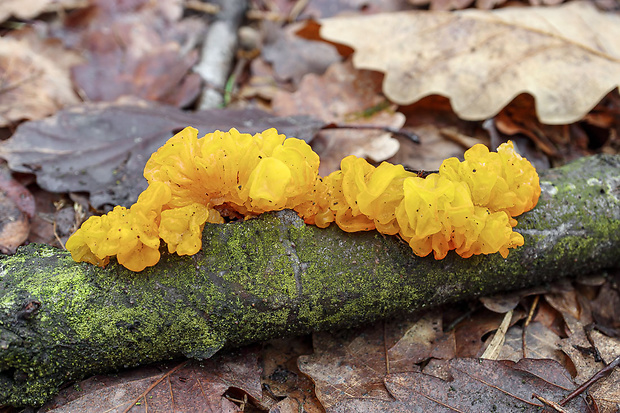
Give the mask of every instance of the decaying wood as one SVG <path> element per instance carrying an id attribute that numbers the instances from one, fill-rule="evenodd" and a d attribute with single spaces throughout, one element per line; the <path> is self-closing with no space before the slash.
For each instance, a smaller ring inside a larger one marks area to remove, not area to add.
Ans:
<path id="1" fill-rule="evenodd" d="M 506 261 L 498 254 L 462 259 L 451 252 L 445 260 L 416 257 L 400 239 L 372 232 L 348 234 L 334 227 L 320 229 L 305 225 L 292 211 L 282 211 L 244 222 L 206 226 L 202 252 L 190 258 L 165 255 L 157 266 L 137 274 L 111 263 L 106 269 L 73 262 L 68 253 L 41 245 L 31 245 L 0 259 L 0 404 L 38 405 L 57 392 L 61 384 L 95 373 L 181 356 L 208 358 L 222 347 L 329 328 L 348 327 L 396 314 L 461 299 L 534 285 L 620 265 L 620 157 L 598 156 L 579 160 L 565 167 L 541 173 L 543 193 L 536 209 L 519 217 L 518 231 L 525 236 L 525 246 L 512 251 Z"/>

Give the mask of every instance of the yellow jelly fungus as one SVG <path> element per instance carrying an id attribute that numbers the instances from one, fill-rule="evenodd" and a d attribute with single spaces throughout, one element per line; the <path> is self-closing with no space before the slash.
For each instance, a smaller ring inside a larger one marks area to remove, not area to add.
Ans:
<path id="1" fill-rule="evenodd" d="M 516 221 L 513 217 L 534 208 L 540 194 L 539 178 L 533 166 L 515 152 L 511 142 L 501 145 L 496 152 L 490 152 L 484 145 L 476 145 L 466 152 L 464 162 L 452 157 L 444 161 L 438 172 L 423 179 L 397 165 L 385 163 L 376 167 L 353 155 L 342 160 L 341 169 L 324 178 L 318 176 L 319 157 L 303 140 L 285 137 L 272 128 L 255 135 L 239 133 L 235 128 L 227 132 L 216 131 L 199 138 L 197 129 L 189 127 L 179 132 L 150 157 L 143 171 L 149 185 L 130 209 L 118 206 L 106 215 L 89 218 L 65 244 L 74 259 L 104 266 L 115 255 L 120 264 L 133 271 L 139 271 L 158 262 L 160 239 L 164 240 L 170 253 L 193 255 L 202 248 L 202 230 L 206 223 L 224 223 L 220 211 L 232 211 L 248 218 L 267 211 L 293 209 L 308 223 L 324 228 L 334 221 L 341 229 L 349 232 L 375 229 L 384 234 L 398 235 L 409 244 L 415 254 L 425 256 L 433 252 L 435 259 L 443 259 L 451 249 L 463 257 L 499 252 L 505 259 L 510 249 L 524 244 L 523 236 L 513 231 Z"/>
<path id="2" fill-rule="evenodd" d="M 136 203 L 129 209 L 118 206 L 106 215 L 90 217 L 69 239 L 66 244 L 66 248 L 70 251 L 74 260 L 88 262 L 102 267 L 108 263 L 110 257 L 116 255 L 117 259 L 120 264 L 133 271 L 142 271 L 145 267 L 155 265 L 159 260 L 160 256 L 159 249 L 160 242 L 159 231 L 159 223 L 162 204 L 166 203 L 170 198 L 170 189 L 163 184 L 150 185 L 141 195 Z"/>

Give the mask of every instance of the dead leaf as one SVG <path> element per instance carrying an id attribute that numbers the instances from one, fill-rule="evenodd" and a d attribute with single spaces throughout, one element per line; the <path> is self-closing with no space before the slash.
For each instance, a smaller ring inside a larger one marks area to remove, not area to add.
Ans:
<path id="1" fill-rule="evenodd" d="M 262 364 L 263 406 L 268 399 L 273 403 L 268 410 L 273 413 L 278 412 L 283 413 L 296 412 L 302 410 L 309 413 L 319 413 L 324 411 L 314 393 L 314 387 L 312 381 L 305 375 L 300 372 L 297 366 L 297 358 L 302 354 L 312 353 L 312 347 L 307 337 L 272 340 L 264 344 L 261 355 Z"/>
<path id="2" fill-rule="evenodd" d="M 551 330 L 538 322 L 531 322 L 527 328 L 525 338 L 525 357 L 536 359 L 547 359 L 554 360 L 563 365 L 566 360 L 566 356 L 560 351 L 559 346 L 560 338 Z M 521 326 L 513 326 L 508 331 L 506 335 L 506 340 L 498 358 L 500 360 L 510 360 L 516 362 L 524 358 L 523 349 L 523 338 Z"/>
<path id="3" fill-rule="evenodd" d="M 30 219 L 34 216 L 35 210 L 35 203 L 32 194 L 20 183 L 13 178 L 9 169 L 4 163 L 0 163 L 0 252 L 4 254 L 12 254 L 16 252 L 17 247 L 24 243 L 28 237 L 30 230 Z"/>
<path id="4" fill-rule="evenodd" d="M 404 7 L 403 2 L 398 0 L 312 0 L 303 10 L 299 17 L 301 19 L 322 19 L 345 13 L 350 14 L 354 13 L 371 14 L 382 12 L 388 12 L 402 10 Z"/>
<path id="5" fill-rule="evenodd" d="M 239 89 L 238 97 L 245 100 L 250 100 L 250 105 L 258 106 L 263 105 L 267 110 L 271 110 L 271 106 L 265 103 L 271 101 L 276 94 L 281 90 L 292 90 L 292 85 L 290 83 L 279 82 L 275 74 L 273 67 L 261 57 L 257 57 L 251 61 L 249 66 L 250 78 Z"/>
<path id="6" fill-rule="evenodd" d="M 456 356 L 461 357 L 476 357 L 482 355 L 484 343 L 483 338 L 489 333 L 498 329 L 504 317 L 502 314 L 492 312 L 484 310 L 476 312 L 470 317 L 459 323 L 455 329 L 456 351 Z"/>
<path id="7" fill-rule="evenodd" d="M 309 376 L 315 384 L 315 391 L 324 408 L 329 411 L 332 406 L 344 399 L 352 397 L 366 397 L 384 400 L 392 400 L 383 383 L 383 378 L 386 373 L 385 349 L 383 329 L 370 326 L 363 329 L 345 330 L 333 333 L 321 332 L 313 334 L 314 354 L 299 357 L 298 364 L 300 371 Z"/>
<path id="8" fill-rule="evenodd" d="M 431 10 L 456 10 L 465 8 L 471 5 L 475 0 L 409 0 L 410 3 L 414 5 L 419 6 L 429 5 Z"/>
<path id="9" fill-rule="evenodd" d="M 52 34 L 62 39 L 66 43 L 81 51 L 87 61 L 73 68 L 72 73 L 76 86 L 84 97 L 91 101 L 113 101 L 122 96 L 135 96 L 143 99 L 161 102 L 180 107 L 185 107 L 194 101 L 200 92 L 201 81 L 199 76 L 190 71 L 199 58 L 195 47 L 204 34 L 205 26 L 203 19 L 182 19 L 182 6 L 179 0 L 163 2 L 138 1 L 129 3 L 116 1 L 104 2 L 94 2 L 89 9 L 72 14 L 65 25 L 53 28 Z"/>
<path id="10" fill-rule="evenodd" d="M 352 59 L 357 68 L 386 72 L 383 89 L 387 97 L 398 104 L 408 104 L 428 95 L 437 94 L 449 97 L 456 113 L 463 119 L 481 120 L 493 117 L 518 94 L 525 92 L 535 96 L 539 121 L 548 124 L 567 124 L 579 120 L 609 92 L 620 85 L 620 15 L 601 12 L 590 2 L 570 2 L 560 7 L 505 8 L 493 11 L 468 10 L 456 12 L 403 12 L 345 18 L 334 18 L 322 20 L 321 35 L 327 40 L 348 45 L 357 50 Z"/>
<path id="11" fill-rule="evenodd" d="M 3 195 L 5 197 L 11 200 L 19 210 L 23 212 L 28 218 L 33 218 L 35 211 L 35 201 L 33 196 L 27 188 L 21 183 L 12 177 L 10 170 L 4 162 L 0 162 L 0 191 Z"/>
<path id="12" fill-rule="evenodd" d="M 585 326 L 578 320 L 569 315 L 565 314 L 564 317 L 569 333 L 567 338 L 562 339 L 559 343 L 560 349 L 568 356 L 574 367 L 575 374 L 574 379 L 576 383 L 580 384 L 586 381 L 602 368 L 604 367 L 603 360 L 599 358 L 596 350 L 589 341 L 586 333 Z"/>
<path id="13" fill-rule="evenodd" d="M 30 228 L 29 222 L 26 214 L 22 212 L 12 200 L 6 196 L 4 191 L 0 190 L 0 253 L 5 254 L 14 254 L 17 248 L 27 239 Z"/>
<path id="14" fill-rule="evenodd" d="M 197 127 L 202 135 L 218 129 L 228 131 L 232 126 L 243 132 L 256 133 L 272 127 L 289 137 L 293 136 L 309 140 L 323 124 L 308 117 L 275 117 L 259 110 L 229 110 L 221 109 L 189 113 L 181 111 L 173 107 L 149 103 L 93 103 L 61 111 L 55 115 L 42 120 L 23 123 L 11 138 L 0 145 L 0 157 L 7 160 L 12 171 L 36 173 L 38 185 L 51 192 L 90 192 L 92 205 L 97 209 L 105 205 L 132 205 L 146 186 L 146 181 L 142 176 L 143 168 L 151 154 L 167 141 L 174 133 L 189 125 Z"/>
<path id="15" fill-rule="evenodd" d="M 166 363 L 129 370 L 117 375 L 95 376 L 64 390 L 42 408 L 40 412 L 57 413 L 86 412 L 95 411 L 121 412 L 130 407 L 129 412 L 153 411 L 158 412 L 200 412 L 204 411 L 223 412 L 239 412 L 238 406 L 224 397 L 225 392 L 232 387 L 255 399 L 261 399 L 260 369 L 258 360 L 259 352 L 257 347 L 250 347 L 216 355 L 209 359 L 201 361 L 194 360 L 179 364 Z"/>
<path id="16" fill-rule="evenodd" d="M 589 390 L 589 393 L 596 402 L 599 413 L 617 413 L 620 409 L 620 369 L 615 368 L 608 377 L 595 383 Z"/>
<path id="17" fill-rule="evenodd" d="M 543 405 L 532 397 L 533 392 L 551 400 L 558 401 L 574 387 L 569 375 L 563 367 L 554 361 L 546 360 L 523 360 L 518 363 L 477 359 L 454 359 L 447 362 L 452 380 L 447 381 L 422 373 L 407 373 L 391 374 L 386 377 L 385 384 L 391 394 L 395 397 L 396 401 L 378 403 L 372 400 L 350 399 L 341 402 L 332 410 L 341 412 L 354 411 L 370 411 L 369 406 L 381 409 L 374 411 L 397 412 L 490 412 L 494 411 L 507 412 L 515 411 L 526 412 L 538 412 Z M 566 406 L 572 412 L 585 411 L 585 403 L 580 399 L 575 399 Z"/>
<path id="18" fill-rule="evenodd" d="M 400 339 L 388 351 L 390 373 L 414 371 L 419 367 L 414 365 L 430 358 L 435 342 L 443 336 L 441 314 L 435 314 L 428 314 L 410 325 L 410 326 Z"/>
<path id="19" fill-rule="evenodd" d="M 620 293 L 617 288 L 615 289 L 611 287 L 613 285 L 611 281 L 606 287 L 602 288 L 598 295 L 591 303 L 593 318 L 599 326 L 615 332 L 616 336 L 620 337 Z"/>
<path id="20" fill-rule="evenodd" d="M 25 119 L 39 119 L 54 113 L 62 107 L 77 104 L 79 100 L 74 92 L 68 70 L 74 65 L 82 62 L 82 58 L 77 53 L 66 50 L 58 40 L 39 38 L 34 31 L 24 30 L 13 36 L 5 36 L 0 38 L 0 127 L 4 127 Z"/>
<path id="21" fill-rule="evenodd" d="M 558 293 L 548 293 L 544 296 L 546 301 L 554 308 L 562 314 L 565 318 L 570 317 L 580 321 L 582 325 L 586 325 L 592 323 L 592 315 L 589 302 L 575 290 L 573 288 L 569 291 Z"/>
<path id="22" fill-rule="evenodd" d="M 271 24 L 266 24 L 266 32 L 265 45 L 262 50 L 262 57 L 273 65 L 277 77 L 282 80 L 292 80 L 294 84 L 298 84 L 305 75 L 311 73 L 322 75 L 332 63 L 340 62 L 341 58 L 334 46 L 323 42 L 304 39 L 295 34 L 300 24 L 291 24 L 281 28 Z"/>
<path id="23" fill-rule="evenodd" d="M 293 93 L 279 92 L 274 97 L 272 106 L 275 113 L 281 116 L 296 114 L 304 114 L 316 117 L 326 122 L 347 125 L 371 125 L 386 126 L 398 129 L 404 124 L 405 118 L 401 113 L 395 112 L 395 107 L 387 102 L 380 92 L 380 74 L 371 72 L 354 70 L 350 62 L 334 64 L 321 76 L 310 74 L 303 78 L 297 91 Z M 398 152 L 399 142 L 388 133 L 381 131 L 369 131 L 350 129 L 323 131 L 314 143 L 314 148 L 321 158 L 320 173 L 326 175 L 340 167 L 340 160 L 349 155 L 355 155 L 359 157 L 368 157 L 377 162 L 383 161 Z"/>

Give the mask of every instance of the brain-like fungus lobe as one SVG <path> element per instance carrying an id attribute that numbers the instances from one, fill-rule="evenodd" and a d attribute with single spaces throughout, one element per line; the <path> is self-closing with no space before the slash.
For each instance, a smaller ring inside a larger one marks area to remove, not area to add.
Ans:
<path id="1" fill-rule="evenodd" d="M 444 161 L 438 172 L 422 178 L 398 165 L 383 162 L 376 168 L 363 159 L 351 155 L 341 161 L 341 169 L 323 178 L 318 175 L 319 157 L 303 140 L 285 137 L 272 128 L 254 135 L 239 133 L 235 128 L 227 132 L 216 131 L 199 138 L 197 129 L 187 127 L 173 137 L 150 158 L 143 173 L 149 185 L 130 209 L 118 206 L 107 215 L 90 217 L 68 240 L 66 246 L 75 260 L 105 266 L 114 255 L 120 264 L 135 272 L 158 263 L 160 240 L 166 242 L 169 252 L 184 255 L 195 255 L 202 247 L 201 235 L 205 223 L 225 223 L 222 213 L 249 218 L 268 211 L 293 209 L 309 224 L 324 228 L 333 222 L 346 232 L 376 230 L 385 234 L 398 235 L 409 244 L 416 255 L 425 256 L 433 252 L 435 259 L 443 259 L 450 249 L 463 257 L 499 252 L 505 259 L 509 249 L 523 245 L 524 238 L 512 229 L 517 223 L 514 217 L 535 207 L 540 193 L 539 179 L 534 166 L 515 152 L 512 142 L 500 145 L 497 152 L 490 152 L 485 145 L 476 145 L 466 152 L 464 162 L 452 157 Z"/>

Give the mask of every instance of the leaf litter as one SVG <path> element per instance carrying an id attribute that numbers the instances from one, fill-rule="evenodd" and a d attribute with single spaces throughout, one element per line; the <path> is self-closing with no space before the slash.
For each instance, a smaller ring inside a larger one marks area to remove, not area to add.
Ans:
<path id="1" fill-rule="evenodd" d="M 455 112 L 465 120 L 482 120 L 493 117 L 522 91 L 533 95 L 536 100 L 536 111 L 541 122 L 549 124 L 568 124 L 583 118 L 606 94 L 620 85 L 620 16 L 598 11 L 592 3 L 575 1 L 559 7 L 507 8 L 491 11 L 469 9 L 457 12 L 402 12 L 350 17 L 335 17 L 321 21 L 320 35 L 327 40 L 355 48 L 353 62 L 356 68 L 382 71 L 386 76 L 382 86 L 385 96 L 399 104 L 410 104 L 428 95 L 437 94 L 449 97 Z M 382 40 L 367 42 L 369 38 Z"/>
<path id="2" fill-rule="evenodd" d="M 57 411 L 88 411 L 119 393 L 133 412 L 158 409 L 182 411 L 192 405 L 222 411 L 368 411 L 439 411 L 448 404 L 465 412 L 502 407 L 538 411 L 542 401 L 557 403 L 617 356 L 620 312 L 617 275 L 611 274 L 603 284 L 564 284 L 561 288 L 512 295 L 510 302 L 484 301 L 497 312 L 461 304 L 408 318 L 372 324 L 356 330 L 315 334 L 312 346 L 308 337 L 267 342 L 262 350 L 243 350 L 234 356 L 218 355 L 208 361 L 142 367 L 112 383 L 98 376 L 69 388 L 53 402 Z M 288 135 L 304 138 L 320 150 L 330 139 L 313 138 L 325 123 L 394 123 L 422 135 L 422 146 L 397 138 L 400 149 L 393 159 L 420 169 L 431 169 L 444 157 L 460 156 L 467 147 L 479 142 L 495 145 L 509 136 L 557 162 L 597 151 L 614 152 L 619 129 L 616 119 L 620 107 L 617 92 L 589 99 L 602 101 L 577 124 L 550 127 L 534 112 L 542 106 L 539 97 L 522 93 L 494 118 L 498 136 L 493 137 L 479 122 L 467 122 L 457 106 L 455 114 L 448 99 L 435 94 L 400 107 L 385 87 L 389 75 L 356 69 L 358 49 L 351 66 L 346 47 L 335 47 L 345 59 L 309 75 L 301 68 L 275 75 L 267 62 L 258 57 L 249 64 L 254 73 L 272 80 L 262 91 L 236 96 L 235 106 L 243 109 L 190 113 L 168 106 L 134 100 L 87 104 L 57 112 L 72 102 L 57 101 L 54 106 L 10 116 L 10 124 L 55 114 L 46 120 L 24 123 L 0 150 L 2 156 L 11 158 L 13 169 L 36 173 L 40 185 L 61 192 L 85 191 L 91 194 L 89 198 L 69 197 L 36 200 L 60 224 L 62 212 L 77 211 L 68 204 L 103 206 L 130 202 L 140 192 L 141 162 L 175 130 L 192 123 L 203 132 L 234 126 L 252 133 L 273 125 Z M 90 71 L 86 80 L 69 79 L 88 90 L 87 97 L 103 101 L 126 95 L 167 102 L 175 106 L 185 106 L 200 87 L 181 86 L 191 77 L 192 55 L 201 25 L 187 19 L 180 1 L 152 2 L 137 0 L 130 2 L 98 2 L 69 15 L 47 31 L 63 39 L 57 50 L 86 52 L 87 64 L 77 71 L 75 63 L 62 65 L 61 75 Z M 587 18 L 595 16 L 592 38 L 606 40 L 605 21 L 616 18 L 582 5 L 569 5 L 541 12 L 533 8 L 482 12 L 470 10 L 447 15 L 428 12 L 427 16 L 452 16 L 445 21 L 467 32 L 469 27 L 489 28 L 501 16 L 513 16 L 515 20 L 506 24 L 512 32 L 538 33 L 522 22 L 553 20 L 547 16 L 577 13 Z M 600 411 L 616 411 L 620 403 L 618 368 L 565 406 L 566 411 L 583 411 L 585 400 Z M 514 308 L 516 313 L 497 361 L 470 358 L 484 353 L 506 312 Z M 400 10 L 403 2 L 377 1 L 360 11 L 360 2 L 333 2 L 341 10 L 369 13 L 379 10 Z M 133 34 L 120 33 L 125 50 L 101 36 L 105 24 L 123 31 L 131 19 L 144 20 Z M 286 11 L 326 18 L 335 15 L 328 2 L 311 1 L 303 9 Z M 370 146 L 371 133 L 354 143 L 378 161 L 388 157 Z M 13 97 L 26 103 L 28 93 L 54 95 L 55 83 Z M 432 48 L 447 53 L 437 32 L 423 40 Z M 589 39 L 573 38 L 563 32 L 557 37 L 571 48 Z M 287 40 L 303 49 L 310 43 L 295 41 L 293 28 L 285 24 Z M 450 77 L 452 106 L 464 90 Z M 520 80 L 535 85 L 539 70 L 524 73 Z M 74 174 L 81 156 L 83 162 L 87 184 Z M 552 116 L 568 116 L 572 107 L 558 106 Z M 48 42 L 42 37 L 30 46 L 34 57 L 43 52 L 36 42 Z M 366 29 L 364 48 L 378 43 Z M 317 50 L 299 50 L 310 64 Z M 276 111 L 282 118 L 249 108 L 258 106 Z M 70 227 L 78 217 L 72 212 L 60 226 Z M 337 163 L 339 154 L 327 151 L 323 154 Z M 525 314 L 534 309 L 531 323 L 524 323 Z M 595 72 L 581 74 L 587 85 Z M 608 134 L 593 135 L 591 127 L 602 129 Z M 471 106 L 477 111 L 485 102 L 476 100 Z M 577 38 L 588 32 L 575 25 Z M 492 82 L 482 88 L 497 94 Z M 156 34 L 143 24 L 162 28 Z M 581 89 L 574 87 L 569 91 L 578 97 Z M 275 77 L 295 78 L 289 84 Z M 280 61 L 286 60 L 287 53 L 276 54 Z M 100 73 L 93 69 L 99 65 L 106 68 Z M 534 296 L 543 298 L 533 307 Z M 436 158 L 423 165 L 432 153 Z M 613 42 L 600 47 L 613 49 Z M 123 67 L 119 56 L 128 61 Z M 138 404 L 129 406 L 139 396 Z"/>

